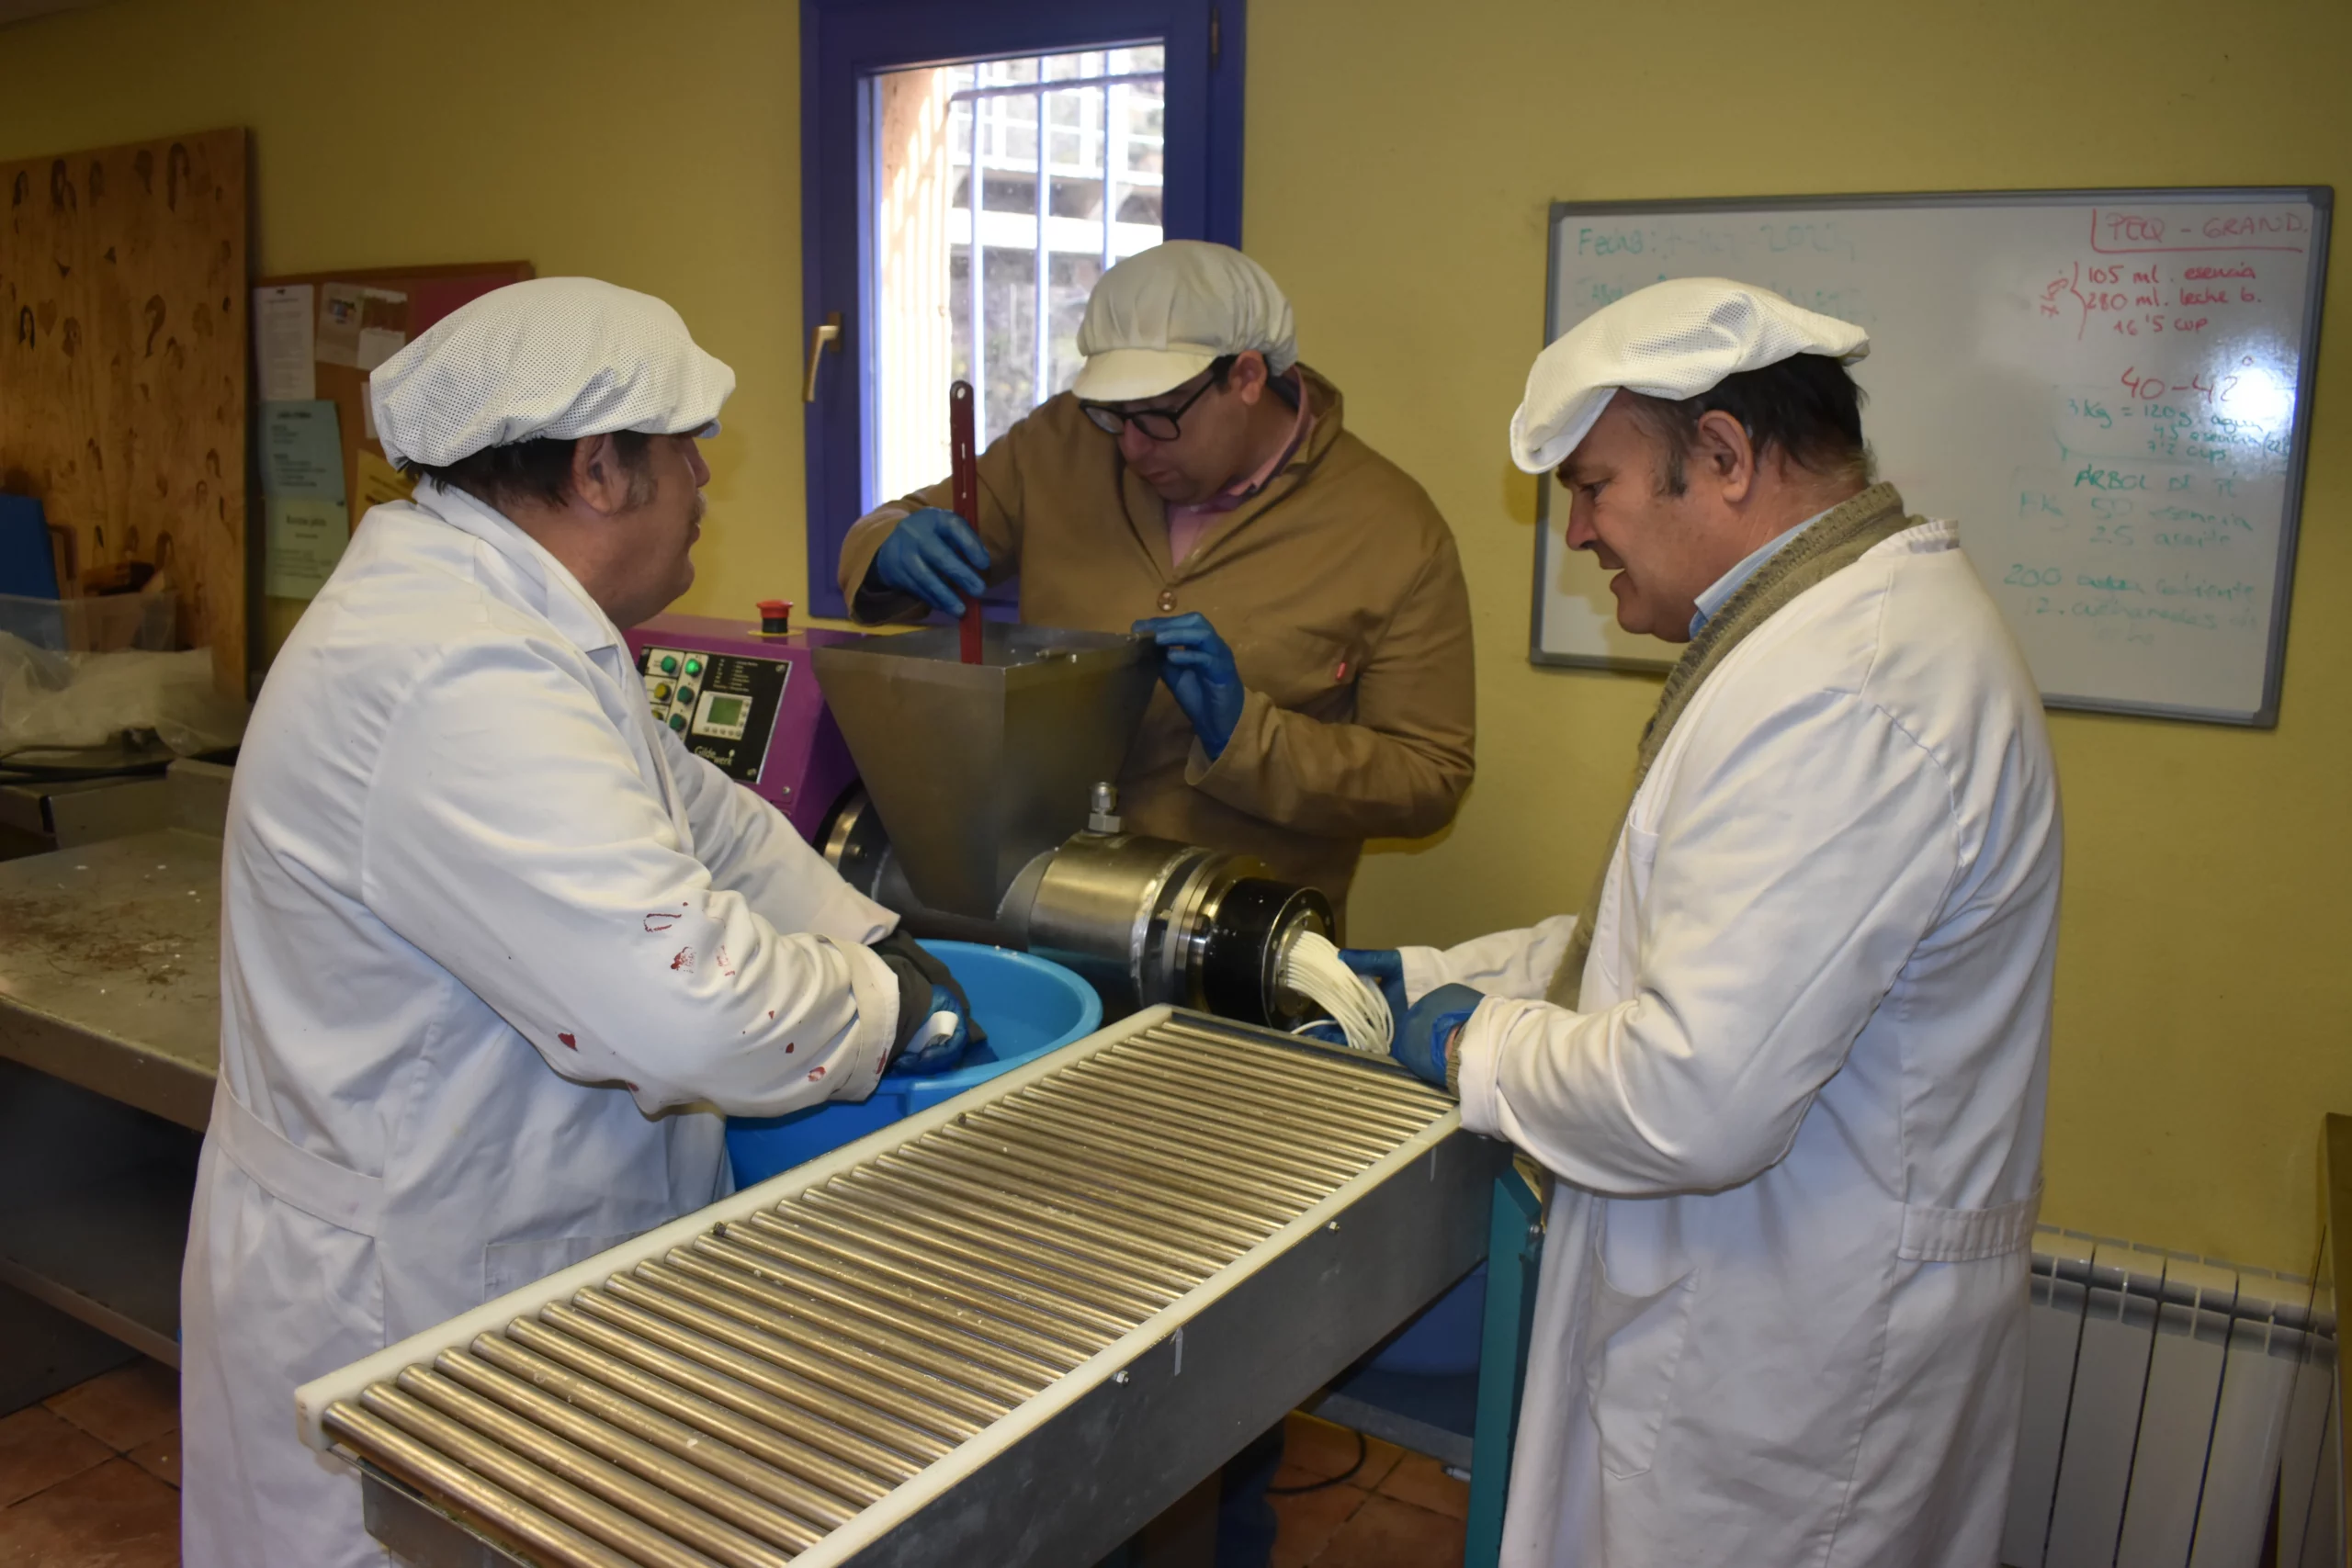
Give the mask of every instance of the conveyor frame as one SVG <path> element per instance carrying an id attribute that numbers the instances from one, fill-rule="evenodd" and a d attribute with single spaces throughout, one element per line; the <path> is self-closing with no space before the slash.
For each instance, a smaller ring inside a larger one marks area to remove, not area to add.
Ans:
<path id="1" fill-rule="evenodd" d="M 1461 1132 L 1457 1109 L 1433 1103 L 1426 1124 L 1256 1245 L 795 1556 L 807 1568 L 975 1562 L 1092 1563 L 1465 1273 L 1489 1250 L 1491 1198 L 1498 1177 L 1512 1181 L 1507 1146 Z M 541 1310 L 774 1205 L 1166 1023 L 1250 1042 L 1251 1049 L 1331 1055 L 1281 1035 L 1159 1007 L 965 1095 L 307 1385 L 297 1395 L 303 1431 L 314 1447 L 332 1447 L 328 1410 Z M 531 1562 L 502 1553 L 436 1505 L 417 1502 L 408 1486 L 371 1473 L 366 1481 L 372 1517 L 401 1537 L 421 1564 Z M 1347 1070 L 1409 1086 L 1389 1065 L 1340 1055 Z M 1514 1208 L 1507 1223 L 1523 1233 L 1527 1219 Z"/>

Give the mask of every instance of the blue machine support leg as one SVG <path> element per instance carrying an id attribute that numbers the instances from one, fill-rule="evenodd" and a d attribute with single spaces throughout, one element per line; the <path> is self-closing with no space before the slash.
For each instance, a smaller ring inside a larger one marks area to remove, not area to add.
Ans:
<path id="1" fill-rule="evenodd" d="M 1487 1284 L 1482 1329 L 1474 1455 L 1464 1558 L 1465 1568 L 1491 1568 L 1498 1562 L 1512 1453 L 1520 1415 L 1543 1240 L 1541 1198 L 1514 1168 L 1497 1178 L 1491 1209 Z"/>

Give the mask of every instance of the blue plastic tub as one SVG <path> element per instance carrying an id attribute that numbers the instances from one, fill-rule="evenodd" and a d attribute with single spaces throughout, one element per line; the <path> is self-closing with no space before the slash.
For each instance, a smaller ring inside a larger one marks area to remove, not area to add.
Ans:
<path id="1" fill-rule="evenodd" d="M 1371 1365 L 1380 1371 L 1427 1376 L 1456 1376 L 1475 1371 L 1479 1365 L 1487 1267 L 1483 1263 L 1417 1317 L 1374 1358 Z"/>
<path id="2" fill-rule="evenodd" d="M 1102 1001 L 1091 986 L 1064 966 L 1011 950 L 962 942 L 927 941 L 921 944 L 944 961 L 964 989 L 989 1038 L 953 1071 L 930 1077 L 887 1077 L 868 1100 L 820 1105 L 775 1118 L 730 1118 L 726 1139 L 738 1187 L 747 1186 L 831 1151 L 1096 1031 L 1102 1021 Z"/>

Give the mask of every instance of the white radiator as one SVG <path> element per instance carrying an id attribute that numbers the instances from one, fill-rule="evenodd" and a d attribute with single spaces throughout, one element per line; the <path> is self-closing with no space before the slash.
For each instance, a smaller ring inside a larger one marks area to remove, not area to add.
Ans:
<path id="1" fill-rule="evenodd" d="M 2275 1516 L 2279 1568 L 2341 1568 L 2338 1422 L 2335 1395 L 2335 1311 L 2308 1280 L 2044 1227 L 2035 1235 L 2024 1421 L 2000 1556 L 2005 1568 L 2256 1568 Z"/>

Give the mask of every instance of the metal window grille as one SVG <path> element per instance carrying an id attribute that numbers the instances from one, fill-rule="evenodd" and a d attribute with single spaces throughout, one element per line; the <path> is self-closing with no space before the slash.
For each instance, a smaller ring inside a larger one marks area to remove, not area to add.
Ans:
<path id="1" fill-rule="evenodd" d="M 964 175 L 951 210 L 951 246 L 965 261 L 957 347 L 960 373 L 980 389 L 978 440 L 983 446 L 1017 414 L 1054 391 L 1053 265 L 1056 254 L 1089 255 L 1105 271 L 1121 257 L 1158 243 L 1163 133 L 1148 127 L 1163 96 L 1162 50 L 1151 46 L 987 62 L 958 69 L 951 103 L 951 152 Z M 1033 328 L 1024 367 L 1000 367 L 991 384 L 988 283 L 989 254 L 1022 250 L 1031 257 Z M 1099 209 L 1092 219 L 1057 215 L 1052 210 L 1056 182 L 1099 185 Z M 988 184 L 992 174 L 1010 185 L 1024 177 L 1032 185 L 1030 210 L 1020 214 L 989 206 Z M 1148 221 L 1122 221 L 1123 192 L 1147 196 Z"/>

